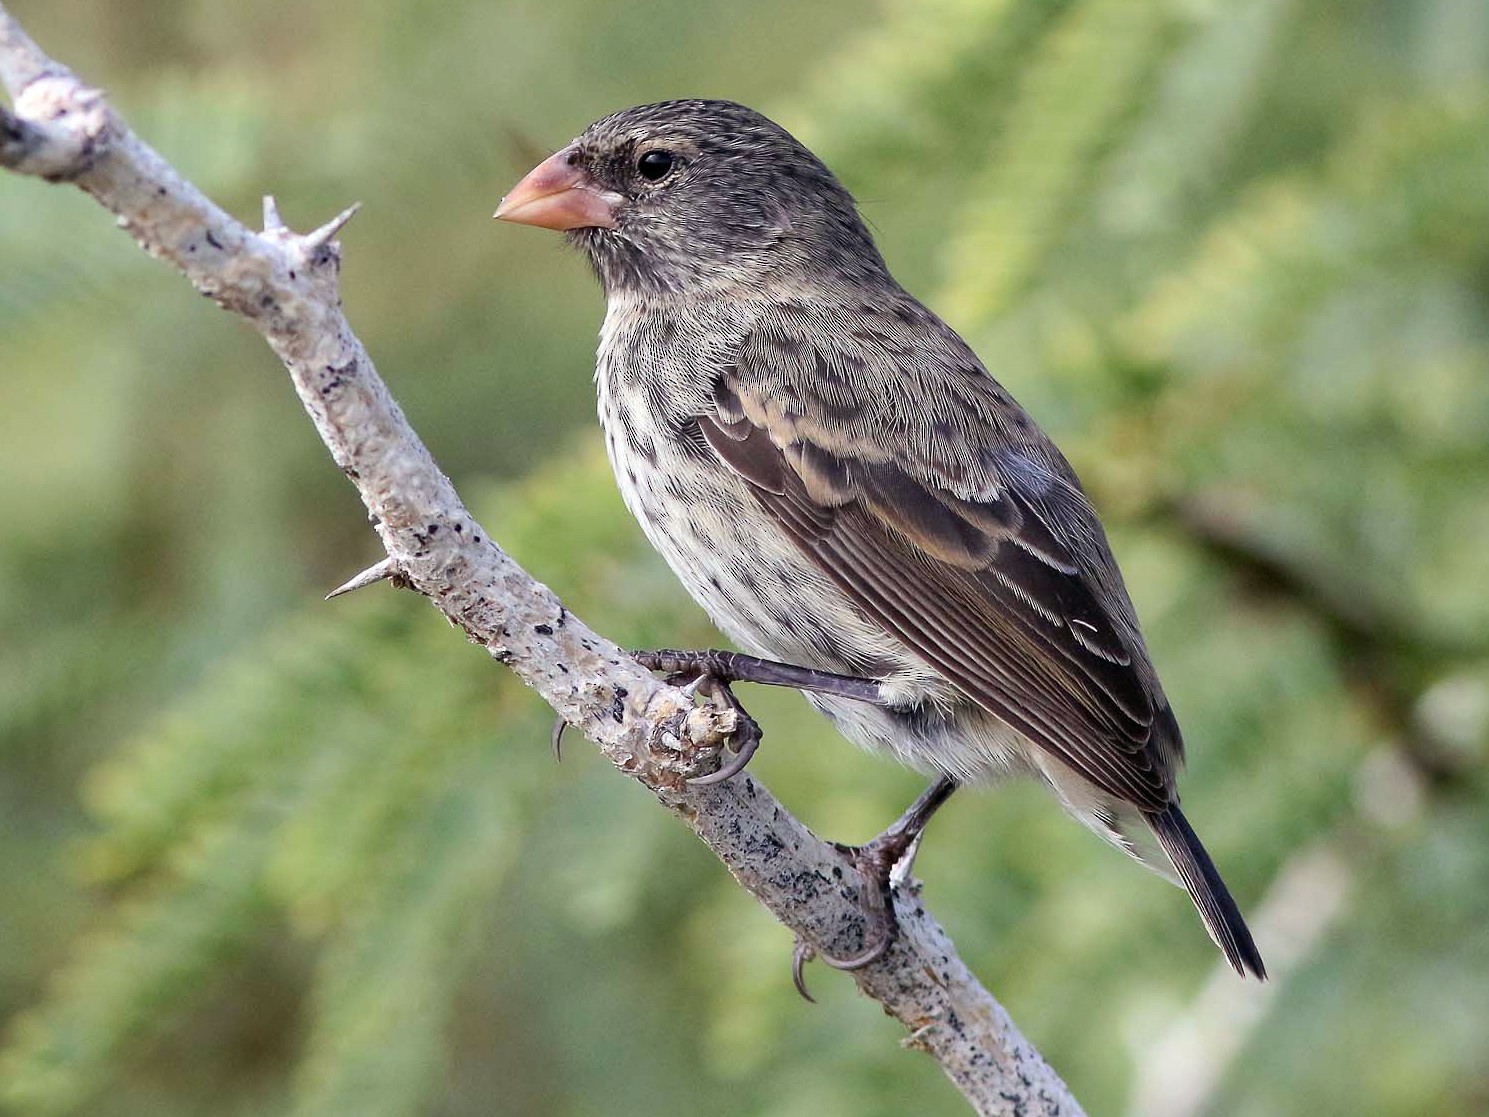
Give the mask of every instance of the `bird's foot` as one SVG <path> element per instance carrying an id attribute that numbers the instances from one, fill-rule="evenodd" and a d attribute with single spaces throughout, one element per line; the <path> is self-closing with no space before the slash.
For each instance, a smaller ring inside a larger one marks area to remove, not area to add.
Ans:
<path id="1" fill-rule="evenodd" d="M 863 846 L 835 845 L 879 897 L 879 909 L 865 924 L 863 949 L 848 955 L 834 955 L 819 949 L 798 935 L 793 951 L 792 968 L 793 984 L 803 998 L 816 1003 L 805 984 L 804 965 L 815 958 L 837 970 L 855 971 L 878 961 L 892 946 L 899 933 L 899 925 L 894 906 L 894 890 L 909 877 L 921 834 L 907 835 L 893 828 Z"/>
<path id="2" fill-rule="evenodd" d="M 687 782 L 696 786 L 706 786 L 725 782 L 744 770 L 758 749 L 763 733 L 758 723 L 745 709 L 729 685 L 738 678 L 730 662 L 735 654 L 721 651 L 689 652 L 661 651 L 634 653 L 635 658 L 648 670 L 666 672 L 666 681 L 734 713 L 737 726 L 726 743 L 732 755 L 727 756 L 715 771 L 689 778 Z"/>
<path id="3" fill-rule="evenodd" d="M 879 909 L 865 927 L 863 948 L 853 955 L 835 956 L 819 949 L 798 936 L 793 953 L 792 969 L 793 985 L 807 1001 L 814 1001 L 805 984 L 804 965 L 816 957 L 834 969 L 853 972 L 881 959 L 897 939 L 900 929 L 894 905 L 894 891 L 910 878 L 927 822 L 958 786 L 951 777 L 943 776 L 935 781 L 895 823 L 871 841 L 861 846 L 835 845 L 838 849 L 874 890 L 879 898 Z"/>
<path id="4" fill-rule="evenodd" d="M 690 783 L 706 785 L 723 782 L 743 770 L 758 748 L 763 732 L 732 692 L 730 684 L 739 681 L 763 682 L 795 685 L 786 679 L 758 678 L 749 670 L 752 663 L 815 675 L 805 670 L 720 650 L 688 651 L 633 651 L 633 657 L 647 670 L 664 673 L 666 682 L 707 698 L 735 713 L 738 727 L 731 737 L 733 757 L 715 772 L 690 779 Z M 562 739 L 569 725 L 561 715 L 555 719 L 551 734 L 551 745 L 555 760 L 562 761 Z"/>
<path id="5" fill-rule="evenodd" d="M 733 711 L 736 719 L 736 728 L 727 741 L 727 748 L 733 753 L 730 757 L 721 750 L 722 764 L 712 772 L 689 778 L 687 782 L 695 786 L 707 786 L 725 782 L 744 770 L 758 749 L 763 733 L 757 721 L 747 712 L 734 694 L 728 682 L 713 675 L 702 674 L 691 680 L 675 675 L 668 680 L 706 697 L 720 707 Z"/>
<path id="6" fill-rule="evenodd" d="M 758 747 L 762 733 L 758 724 L 744 709 L 731 690 L 731 683 L 742 682 L 781 686 L 882 704 L 882 685 L 878 680 L 832 673 L 723 650 L 660 650 L 632 652 L 635 659 L 648 670 L 666 673 L 669 683 L 690 687 L 735 713 L 740 727 L 732 737 L 734 755 L 715 772 L 690 779 L 689 783 L 707 785 L 726 781 L 744 769 Z"/>

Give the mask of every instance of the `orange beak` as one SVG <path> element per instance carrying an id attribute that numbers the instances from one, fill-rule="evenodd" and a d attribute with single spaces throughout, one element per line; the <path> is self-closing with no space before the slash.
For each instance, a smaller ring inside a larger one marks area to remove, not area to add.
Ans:
<path id="1" fill-rule="evenodd" d="M 573 148 L 566 148 L 545 160 L 526 175 L 502 200 L 494 216 L 499 219 L 555 230 L 566 230 L 595 227 L 612 228 L 616 226 L 614 210 L 621 197 L 597 186 L 578 163 L 571 162 Z"/>

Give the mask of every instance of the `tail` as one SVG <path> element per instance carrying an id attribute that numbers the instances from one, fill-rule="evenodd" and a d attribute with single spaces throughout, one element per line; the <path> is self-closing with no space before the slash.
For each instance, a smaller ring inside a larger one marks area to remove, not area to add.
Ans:
<path id="1" fill-rule="evenodd" d="M 1159 813 L 1145 813 L 1145 817 L 1192 899 L 1210 935 L 1235 970 L 1244 977 L 1249 973 L 1262 981 L 1266 979 L 1265 966 L 1243 917 L 1208 854 L 1176 803 L 1172 803 Z"/>

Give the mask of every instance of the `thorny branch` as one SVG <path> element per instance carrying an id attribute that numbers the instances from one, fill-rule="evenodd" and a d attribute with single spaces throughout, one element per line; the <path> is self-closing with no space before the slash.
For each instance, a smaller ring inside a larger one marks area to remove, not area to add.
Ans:
<path id="1" fill-rule="evenodd" d="M 360 491 L 388 555 L 362 582 L 391 576 L 427 597 L 456 626 L 511 668 L 623 771 L 645 784 L 711 848 L 735 877 L 785 925 L 816 948 L 841 956 L 858 951 L 874 926 L 876 895 L 832 846 L 813 835 L 747 773 L 713 786 L 689 785 L 686 778 L 710 765 L 734 727 L 733 712 L 695 705 L 688 695 L 656 680 L 616 646 L 566 611 L 554 594 L 527 574 L 477 524 L 399 409 L 343 315 L 338 292 L 339 250 L 334 239 L 356 208 L 303 236 L 286 229 L 273 202 L 266 200 L 264 230 L 253 232 L 214 204 L 128 129 L 101 94 L 44 54 L 0 5 L 0 74 L 13 108 L 0 107 L 0 164 L 16 172 L 77 185 L 103 205 L 144 249 L 182 272 L 199 292 L 253 324 L 286 366 L 302 402 L 335 461 Z M 895 895 L 901 936 L 885 957 L 853 975 L 859 986 L 910 1030 L 905 1043 L 930 1053 L 979 1114 L 1074 1117 L 1082 1111 L 1058 1077 L 963 963 L 910 882 Z"/>

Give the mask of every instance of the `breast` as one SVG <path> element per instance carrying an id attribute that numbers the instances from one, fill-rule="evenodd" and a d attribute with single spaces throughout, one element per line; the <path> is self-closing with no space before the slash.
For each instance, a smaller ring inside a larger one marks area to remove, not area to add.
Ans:
<path id="1" fill-rule="evenodd" d="M 597 367 L 599 416 L 613 470 L 624 500 L 648 538 L 691 595 L 730 639 L 752 654 L 849 674 L 924 673 L 924 664 L 862 615 L 757 505 L 745 481 L 722 463 L 704 440 L 695 420 L 713 409 L 713 382 L 733 356 L 719 338 L 742 337 L 746 329 L 737 322 L 699 322 L 692 317 L 661 315 L 646 308 L 612 304 L 602 331 Z"/>

